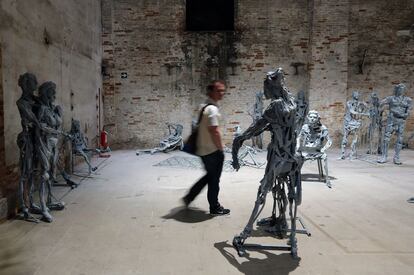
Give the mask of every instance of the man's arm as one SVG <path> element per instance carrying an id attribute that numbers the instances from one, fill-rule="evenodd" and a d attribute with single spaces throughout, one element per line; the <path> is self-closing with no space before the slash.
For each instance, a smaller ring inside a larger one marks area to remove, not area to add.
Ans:
<path id="1" fill-rule="evenodd" d="M 221 134 L 218 126 L 208 126 L 208 131 L 212 139 L 213 143 L 214 143 L 218 150 L 223 151 L 223 146 L 221 138 Z"/>

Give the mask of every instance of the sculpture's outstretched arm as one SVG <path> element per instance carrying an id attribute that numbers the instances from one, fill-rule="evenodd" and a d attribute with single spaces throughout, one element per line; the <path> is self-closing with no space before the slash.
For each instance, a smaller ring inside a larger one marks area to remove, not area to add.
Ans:
<path id="1" fill-rule="evenodd" d="M 233 140 L 232 151 L 232 165 L 235 170 L 238 170 L 240 167 L 238 159 L 238 152 L 244 141 L 253 137 L 259 135 L 266 130 L 269 126 L 269 124 L 267 120 L 262 117 L 263 118 L 261 118 L 255 122 L 239 136 L 238 136 Z"/>

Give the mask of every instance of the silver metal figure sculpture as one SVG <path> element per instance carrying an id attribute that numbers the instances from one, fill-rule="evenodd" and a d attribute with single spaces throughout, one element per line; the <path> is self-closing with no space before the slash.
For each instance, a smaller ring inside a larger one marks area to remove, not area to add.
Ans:
<path id="1" fill-rule="evenodd" d="M 22 95 L 16 102 L 21 118 L 22 133 L 21 131 L 17 138 L 17 143 L 20 150 L 20 154 L 19 163 L 20 173 L 18 197 L 19 207 L 25 220 L 37 221 L 37 219 L 30 215 L 29 210 L 36 213 L 40 212 L 40 207 L 35 204 L 33 200 L 34 182 L 34 173 L 33 173 L 35 166 L 34 162 L 35 156 L 34 142 L 36 133 L 36 128 L 40 129 L 40 124 L 34 112 L 35 106 L 39 100 L 33 94 L 37 87 L 37 81 L 35 76 L 29 73 L 25 73 L 19 77 L 18 83 L 22 91 Z M 29 202 L 27 204 L 25 198 L 25 193 L 29 194 L 28 195 Z"/>
<path id="2" fill-rule="evenodd" d="M 369 147 L 367 153 L 370 154 L 376 154 L 381 152 L 382 136 L 382 113 L 380 110 L 380 100 L 376 92 L 372 92 L 370 96 L 369 107 L 369 112 L 370 122 L 368 130 Z M 375 144 L 375 133 L 378 129 L 378 142 L 379 143 Z"/>
<path id="3" fill-rule="evenodd" d="M 406 121 L 409 115 L 412 108 L 412 99 L 404 95 L 406 88 L 405 84 L 400 83 L 394 87 L 394 95 L 387 97 L 381 101 L 380 106 L 382 108 L 388 105 L 388 111 L 387 123 L 386 128 L 384 134 L 384 138 L 382 146 L 382 157 L 378 161 L 378 163 L 383 163 L 387 162 L 389 142 L 393 133 L 396 133 L 397 138 L 395 145 L 395 154 L 393 160 L 394 164 L 401 165 L 402 163 L 400 160 L 400 152 L 402 148 L 403 144 L 403 138 L 405 126 Z"/>
<path id="4" fill-rule="evenodd" d="M 303 125 L 301 130 L 297 138 L 296 151 L 303 157 L 304 161 L 309 160 L 318 160 L 318 168 L 321 176 L 323 177 L 322 161 L 324 162 L 325 178 L 325 183 L 330 189 L 331 187 L 328 170 L 328 159 L 326 154 L 326 150 L 331 147 L 332 143 L 327 127 L 320 122 L 320 117 L 318 112 L 314 110 L 310 110 L 307 116 L 307 123 Z"/>
<path id="5" fill-rule="evenodd" d="M 343 128 L 343 137 L 341 145 L 341 154 L 340 159 L 345 159 L 345 149 L 348 141 L 347 140 L 351 134 L 353 138 L 351 145 L 351 152 L 349 156 L 350 159 L 353 159 L 356 154 L 356 147 L 358 140 L 359 130 L 361 126 L 362 122 L 362 116 L 369 116 L 369 113 L 365 111 L 367 108 L 367 104 L 364 102 L 359 100 L 360 96 L 359 91 L 353 91 L 351 100 L 347 101 L 344 119 Z"/>
<path id="6" fill-rule="evenodd" d="M 61 108 L 57 108 L 54 104 L 56 93 L 56 84 L 50 81 L 49 81 L 42 84 L 39 88 L 39 93 L 40 105 L 37 111 L 37 117 L 41 127 L 37 129 L 36 138 L 36 154 L 40 163 L 40 181 L 39 192 L 41 212 L 43 219 L 47 222 L 52 222 L 53 218 L 50 214 L 48 210 L 61 210 L 65 207 L 63 202 L 53 202 L 52 188 L 52 178 L 53 170 L 55 167 L 55 152 L 57 149 L 58 135 L 64 135 L 64 133 L 58 129 L 62 122 L 62 113 Z M 45 199 L 45 194 L 46 188 L 47 186 L 47 199 Z"/>
<path id="7" fill-rule="evenodd" d="M 233 239 L 233 244 L 240 256 L 245 255 L 245 249 L 251 245 L 245 244 L 245 240 L 251 235 L 254 223 L 263 209 L 265 204 L 267 193 L 272 191 L 274 200 L 272 213 L 271 217 L 262 220 L 258 222 L 258 226 L 267 226 L 269 231 L 281 238 L 286 237 L 288 231 L 290 233 L 288 246 L 278 247 L 278 249 L 291 251 L 292 256 L 297 257 L 296 222 L 297 206 L 301 204 L 301 181 L 300 172 L 302 161 L 300 157 L 295 154 L 296 143 L 295 124 L 296 106 L 295 101 L 285 85 L 284 78 L 284 74 L 281 68 L 279 68 L 273 72 L 268 72 L 264 82 L 264 94 L 267 99 L 271 99 L 271 102 L 260 119 L 252 125 L 241 135 L 235 138 L 233 142 L 232 154 L 233 160 L 232 165 L 237 171 L 240 167 L 238 159 L 238 152 L 244 141 L 265 131 L 271 131 L 271 141 L 268 146 L 267 163 L 265 174 L 258 189 L 257 198 L 249 220 L 243 231 Z M 286 213 L 288 206 L 291 225 L 289 230 L 286 218 Z"/>
<path id="8" fill-rule="evenodd" d="M 263 97 L 264 96 L 263 92 L 257 92 L 255 95 L 255 102 L 253 106 L 251 111 L 249 111 L 249 115 L 251 116 L 253 120 L 253 124 L 257 122 L 261 117 L 263 113 L 264 108 Z M 259 134 L 259 135 L 252 137 L 252 146 L 261 149 L 263 149 L 263 134 Z"/>
<path id="9" fill-rule="evenodd" d="M 297 105 L 295 122 L 296 128 L 296 133 L 298 134 L 301 130 L 306 118 L 308 111 L 309 105 L 307 101 L 305 96 L 305 92 L 301 90 L 297 94 L 295 101 L 296 105 Z"/>
<path id="10" fill-rule="evenodd" d="M 166 124 L 168 128 L 169 134 L 165 139 L 161 140 L 158 146 L 152 149 L 138 150 L 135 155 L 139 155 L 141 153 L 148 153 L 153 154 L 159 152 L 169 152 L 178 149 L 182 150 L 184 144 L 182 135 L 183 129 L 183 125 L 179 124 L 166 123 Z"/>
<path id="11" fill-rule="evenodd" d="M 88 174 L 89 176 L 92 172 L 97 170 L 97 166 L 92 166 L 88 152 L 93 152 L 100 153 L 100 149 L 94 149 L 88 148 L 86 139 L 81 131 L 80 126 L 80 121 L 78 120 L 74 120 L 72 119 L 71 129 L 69 133 L 72 145 L 72 152 L 74 155 L 78 155 L 83 157 L 88 166 Z"/>

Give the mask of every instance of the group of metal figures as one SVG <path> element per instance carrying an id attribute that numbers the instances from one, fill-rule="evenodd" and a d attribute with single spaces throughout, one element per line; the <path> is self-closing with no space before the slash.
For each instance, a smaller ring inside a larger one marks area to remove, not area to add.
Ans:
<path id="1" fill-rule="evenodd" d="M 327 127 L 322 124 L 318 112 L 314 110 L 308 111 L 308 106 L 303 92 L 299 92 L 295 100 L 286 86 L 283 71 L 280 67 L 274 71 L 267 73 L 264 83 L 264 97 L 271 100 L 266 110 L 249 113 L 253 118 L 253 123 L 248 129 L 234 137 L 232 148 L 232 167 L 237 171 L 241 165 L 239 151 L 245 140 L 252 139 L 252 144 L 257 144 L 255 137 L 261 136 L 264 131 L 270 131 L 271 139 L 267 149 L 267 162 L 263 179 L 260 182 L 254 207 L 247 224 L 240 234 L 236 235 L 233 240 L 233 245 L 241 256 L 245 255 L 247 249 L 265 249 L 288 250 L 293 257 L 297 257 L 297 246 L 296 233 L 305 233 L 309 235 L 303 223 L 297 215 L 297 207 L 301 204 L 302 198 L 301 167 L 306 160 L 317 160 L 320 176 L 325 170 L 325 182 L 327 186 L 331 187 L 328 171 L 328 160 L 326 151 L 332 144 Z M 371 94 L 370 107 L 365 102 L 359 101 L 359 92 L 353 92 L 351 100 L 347 102 L 344 120 L 344 134 L 341 146 L 341 159 L 345 159 L 345 148 L 348 136 L 354 136 L 351 146 L 351 159 L 355 154 L 358 137 L 358 130 L 361 126 L 361 116 L 370 117 L 369 134 L 370 145 L 367 153 L 381 152 L 380 164 L 386 162 L 389 143 L 393 132 L 397 135 L 394 160 L 394 164 L 401 164 L 399 154 L 403 145 L 403 137 L 405 122 L 409 115 L 411 108 L 411 98 L 404 95 L 406 88 L 404 84 L 397 84 L 394 89 L 394 94 L 380 101 L 376 93 Z M 250 237 L 256 220 L 257 226 L 264 227 L 267 232 L 279 238 L 288 238 L 287 246 L 264 246 L 256 244 L 245 244 L 246 239 Z M 273 196 L 273 208 L 271 216 L 257 221 L 259 216 L 265 205 L 267 195 L 270 191 Z M 388 105 L 388 115 L 383 135 L 381 119 L 382 114 Z M 260 102 L 262 95 L 257 92 L 255 106 L 264 106 Z M 374 148 L 374 134 L 378 130 L 378 147 Z M 299 221 L 304 230 L 297 230 L 297 221 Z M 287 210 L 289 214 L 289 223 L 286 214 Z"/>
<path id="2" fill-rule="evenodd" d="M 412 108 L 412 98 L 405 96 L 406 86 L 401 83 L 394 86 L 394 94 L 385 98 L 382 101 L 374 91 L 371 95 L 369 104 L 360 100 L 360 95 L 358 91 L 352 92 L 352 99 L 347 102 L 344 119 L 343 132 L 343 137 L 341 145 L 341 154 L 340 159 L 346 159 L 345 150 L 349 136 L 353 136 L 349 158 L 352 159 L 356 157 L 356 151 L 359 134 L 363 119 L 361 118 L 366 117 L 370 119 L 368 130 L 368 137 L 369 141 L 368 154 L 381 154 L 377 162 L 380 163 L 386 163 L 388 159 L 388 154 L 389 144 L 394 132 L 396 136 L 395 149 L 395 153 L 393 159 L 393 164 L 401 165 L 400 154 L 404 144 L 403 142 L 405 126 L 406 121 Z M 388 112 L 385 124 L 382 120 L 384 112 Z M 377 139 L 375 138 L 377 132 Z"/>
<path id="3" fill-rule="evenodd" d="M 79 147 L 81 142 L 80 138 L 83 140 L 79 127 L 73 129 L 69 134 L 62 131 L 63 111 L 61 107 L 55 104 L 56 94 L 56 84 L 50 81 L 45 82 L 38 87 L 36 76 L 30 73 L 25 73 L 19 77 L 18 84 L 22 90 L 22 95 L 16 102 L 21 118 L 22 131 L 18 134 L 17 143 L 20 150 L 19 166 L 20 172 L 18 199 L 19 205 L 19 211 L 23 219 L 36 222 L 40 220 L 31 214 L 37 214 L 41 215 L 41 219 L 46 222 L 52 222 L 53 218 L 49 211 L 54 210 L 61 210 L 65 207 L 64 203 L 56 200 L 52 192 L 52 186 L 56 181 L 56 172 L 60 173 L 70 187 L 74 188 L 78 185 L 71 180 L 69 175 L 65 172 L 64 167 L 60 162 L 59 145 L 63 140 L 68 139 L 74 141 L 73 149 L 75 153 L 85 150 Z M 37 204 L 33 198 L 37 188 L 39 196 L 39 203 Z M 36 90 L 38 90 L 38 96 L 33 95 Z"/>

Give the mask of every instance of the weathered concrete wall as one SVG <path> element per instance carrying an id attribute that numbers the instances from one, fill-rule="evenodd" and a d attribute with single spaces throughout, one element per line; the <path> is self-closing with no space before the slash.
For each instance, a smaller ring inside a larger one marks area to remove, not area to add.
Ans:
<path id="1" fill-rule="evenodd" d="M 39 0 L 35 1 L 13 0 L 1 0 L 0 5 L 0 42 L 2 46 L 4 119 L 6 165 L 16 164 L 18 160 L 18 149 L 16 143 L 17 134 L 21 131 L 20 118 L 15 102 L 22 95 L 17 83 L 19 75 L 28 71 L 33 73 L 37 76 L 39 85 L 46 80 L 54 81 L 57 85 L 57 103 L 64 108 L 64 127 L 69 131 L 71 118 L 79 119 L 90 140 L 94 139 L 98 133 L 97 104 L 97 96 L 102 84 L 101 73 L 101 17 L 99 0 Z"/>
<path id="2" fill-rule="evenodd" d="M 352 89 L 359 88 L 366 94 L 371 87 L 381 89 L 381 97 L 390 94 L 392 82 L 406 81 L 410 90 L 409 94 L 413 97 L 412 76 L 413 40 L 403 41 L 396 37 L 396 31 L 412 24 L 413 1 L 364 1 L 348 0 L 342 1 L 314 0 L 276 1 L 264 0 L 236 0 L 235 32 L 185 32 L 185 1 L 179 0 L 138 1 L 126 0 L 104 0 L 102 4 L 104 59 L 107 75 L 104 80 L 105 110 L 105 121 L 114 141 L 124 146 L 129 143 L 143 147 L 156 145 L 166 133 L 165 122 L 182 122 L 187 136 L 193 111 L 202 100 L 205 85 L 213 78 L 224 78 L 228 84 L 228 91 L 222 103 L 222 111 L 224 115 L 224 130 L 226 142 L 231 142 L 233 126 L 240 124 L 244 130 L 252 121 L 246 111 L 252 106 L 255 92 L 261 90 L 265 72 L 277 66 L 283 67 L 287 73 L 287 83 L 293 94 L 304 89 L 310 98 L 310 107 L 320 111 L 323 121 L 330 129 L 337 146 L 341 137 L 344 105 Z M 361 57 L 361 48 L 369 48 L 365 75 L 357 75 L 356 64 Z M 296 76 L 292 66 L 294 62 L 304 63 Z M 413 130 L 412 118 L 407 129 Z M 127 78 L 121 78 L 121 73 L 127 73 Z M 388 66 L 392 68 L 389 75 Z"/>
<path id="3" fill-rule="evenodd" d="M 64 130 L 69 130 L 72 117 L 78 119 L 82 122 L 82 127 L 91 142 L 98 135 L 98 112 L 97 107 L 99 90 L 102 86 L 101 67 L 102 52 L 101 31 L 101 12 L 99 0 L 39 0 L 35 1 L 15 0 L 0 0 L 0 65 L 0 100 L 1 104 L 0 119 L 0 156 L 1 162 L 0 177 L 0 219 L 5 213 L 6 202 L 1 193 L 9 198 L 9 212 L 13 212 L 18 171 L 17 167 L 19 152 L 16 143 L 16 137 L 21 130 L 19 114 L 15 103 L 22 93 L 17 82 L 20 75 L 26 72 L 33 72 L 37 77 L 39 85 L 45 81 L 54 81 L 57 85 L 57 98 L 56 103 L 62 106 L 64 111 Z"/>

